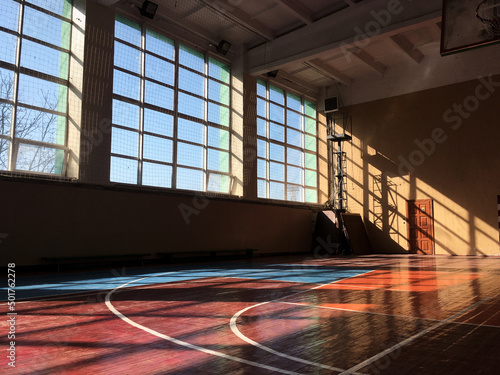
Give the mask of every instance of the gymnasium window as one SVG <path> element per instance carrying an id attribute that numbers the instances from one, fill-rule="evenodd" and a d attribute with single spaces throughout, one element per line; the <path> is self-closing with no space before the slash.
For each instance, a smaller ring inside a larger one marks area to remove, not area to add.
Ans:
<path id="1" fill-rule="evenodd" d="M 257 80 L 257 161 L 258 183 L 258 198 L 265 198 L 298 202 L 317 203 L 317 134 L 316 107 L 313 103 L 261 80 Z"/>
<path id="2" fill-rule="evenodd" d="M 67 138 L 68 92 L 72 7 L 72 0 L 28 0 L 20 2 L 11 0 L 2 0 L 2 13 L 0 23 L 0 170 L 57 175 L 63 175 L 66 167 L 67 151 Z"/>
<path id="3" fill-rule="evenodd" d="M 158 33 L 117 15 L 115 22 L 115 35 L 111 167 L 111 181 L 116 182 L 187 190 L 229 193 L 231 177 L 230 162 L 230 68 L 225 64 L 190 47 L 179 43 Z"/>

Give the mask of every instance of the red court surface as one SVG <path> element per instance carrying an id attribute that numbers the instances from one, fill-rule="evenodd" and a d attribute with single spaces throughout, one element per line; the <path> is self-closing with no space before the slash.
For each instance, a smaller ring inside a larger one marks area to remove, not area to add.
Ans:
<path id="1" fill-rule="evenodd" d="M 169 277 L 178 276 L 177 281 L 167 278 L 165 283 L 156 273 L 151 283 L 152 275 L 126 278 L 111 289 L 75 293 L 16 301 L 15 350 L 15 367 L 9 366 L 7 304 L 2 302 L 4 318 L 1 322 L 2 374 L 260 374 L 497 374 L 500 367 L 500 258 L 409 256 L 365 256 L 355 258 L 306 259 L 286 257 L 229 263 L 218 268 L 208 264 L 193 266 L 193 278 L 189 279 L 190 267 L 183 266 L 182 275 L 171 266 L 164 274 Z M 319 281 L 312 284 L 307 277 Z"/>

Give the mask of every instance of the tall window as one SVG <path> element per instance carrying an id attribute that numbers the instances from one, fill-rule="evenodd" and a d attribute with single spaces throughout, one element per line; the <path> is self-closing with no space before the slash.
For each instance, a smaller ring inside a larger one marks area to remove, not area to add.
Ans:
<path id="1" fill-rule="evenodd" d="M 164 36 L 120 16 L 116 16 L 115 29 L 113 122 L 112 133 L 111 181 L 134 184 L 199 191 L 230 193 L 230 70 L 228 66 L 189 47 L 175 42 Z"/>
<path id="2" fill-rule="evenodd" d="M 72 4 L 71 0 L 28 0 L 20 2 L 11 0 L 1 0 L 2 14 L 0 21 L 0 170 L 56 174 L 63 174 L 66 160 L 67 114 L 68 86 Z"/>
<path id="3" fill-rule="evenodd" d="M 257 139 L 258 197 L 299 202 L 317 203 L 317 132 L 316 109 L 315 104 L 258 79 L 257 86 Z"/>

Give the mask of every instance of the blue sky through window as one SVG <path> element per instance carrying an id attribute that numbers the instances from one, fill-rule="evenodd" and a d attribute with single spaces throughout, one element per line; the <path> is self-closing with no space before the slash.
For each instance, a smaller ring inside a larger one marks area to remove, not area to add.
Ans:
<path id="1" fill-rule="evenodd" d="M 34 9 L 30 7 L 25 7 L 23 27 L 24 27 L 23 31 L 24 35 L 30 36 L 42 41 L 69 50 L 71 26 L 69 22 L 61 20 L 43 12 Z"/>
<path id="2" fill-rule="evenodd" d="M 173 115 L 146 108 L 144 111 L 144 131 L 161 135 L 169 137 L 173 137 L 173 124 L 174 120 Z M 136 122 L 136 126 L 139 124 Z"/>
<path id="3" fill-rule="evenodd" d="M 146 134 L 144 137 L 143 152 L 143 158 L 168 163 L 173 163 L 173 141 L 169 139 L 154 136 Z"/>
<path id="4" fill-rule="evenodd" d="M 21 66 L 27 68 L 56 77 L 64 79 L 68 79 L 69 54 L 41 44 L 33 42 L 29 40 L 24 40 L 22 45 L 21 56 Z"/>
<path id="5" fill-rule="evenodd" d="M 72 2 L 71 0 L 28 0 L 28 2 L 44 9 L 51 12 L 66 18 L 70 18 L 71 14 L 71 10 Z"/>
<path id="6" fill-rule="evenodd" d="M 140 108 L 136 105 L 114 99 L 113 101 L 112 114 L 112 121 L 114 124 L 132 128 L 133 129 L 138 129 L 139 121 L 139 112 Z"/>
<path id="7" fill-rule="evenodd" d="M 179 139 L 196 143 L 203 145 L 205 136 L 205 126 L 201 123 L 196 122 L 187 120 L 179 117 L 178 122 L 178 139 Z"/>

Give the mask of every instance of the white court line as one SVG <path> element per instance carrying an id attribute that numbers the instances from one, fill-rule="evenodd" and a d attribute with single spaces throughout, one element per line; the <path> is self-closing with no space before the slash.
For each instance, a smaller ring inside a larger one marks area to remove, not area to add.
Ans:
<path id="1" fill-rule="evenodd" d="M 237 327 L 236 321 L 240 315 L 250 309 L 270 303 L 276 301 L 268 301 L 270 302 L 265 302 L 255 305 L 250 306 L 242 310 L 237 313 L 231 318 L 230 325 L 231 329 L 235 335 L 244 341 L 256 347 L 281 357 L 297 362 L 303 363 L 309 365 L 326 369 L 339 372 L 343 371 L 343 369 L 338 368 L 310 361 L 297 357 L 288 355 L 277 351 L 273 349 L 254 341 L 241 333 Z"/>
<path id="2" fill-rule="evenodd" d="M 251 309 L 270 303 L 281 302 L 283 299 L 292 297 L 329 285 L 348 279 L 347 277 L 342 279 L 336 280 L 330 283 L 322 284 L 310 289 L 303 290 L 299 292 L 289 295 L 270 301 L 260 303 L 250 306 L 239 311 L 231 318 L 230 323 L 231 329 L 236 336 L 248 343 L 254 346 L 278 356 L 291 360 L 309 365 L 339 372 L 343 372 L 343 369 L 314 362 L 279 352 L 271 348 L 261 344 L 245 336 L 237 327 L 237 320 L 242 314 Z M 376 270 L 372 270 L 365 273 L 349 277 L 350 278 L 365 275 Z"/>
<path id="3" fill-rule="evenodd" d="M 262 364 L 237 357 L 225 354 L 224 353 L 208 349 L 176 339 L 158 332 L 135 322 L 118 311 L 110 302 L 111 297 L 114 292 L 130 284 L 152 277 L 155 277 L 159 275 L 155 275 L 134 280 L 117 287 L 109 292 L 105 298 L 105 302 L 108 308 L 118 317 L 127 323 L 146 332 L 158 337 L 182 346 L 208 354 L 220 357 L 226 359 L 269 370 L 283 374 L 296 375 L 300 375 L 299 373 L 293 372 Z"/>
<path id="4" fill-rule="evenodd" d="M 355 374 L 356 371 L 369 365 L 392 352 L 399 349 L 403 346 L 410 343 L 432 331 L 448 323 L 452 320 L 457 318 L 481 304 L 493 298 L 487 298 L 483 300 L 476 303 L 446 319 L 412 336 L 389 348 L 385 350 L 349 369 L 338 375 Z"/>

